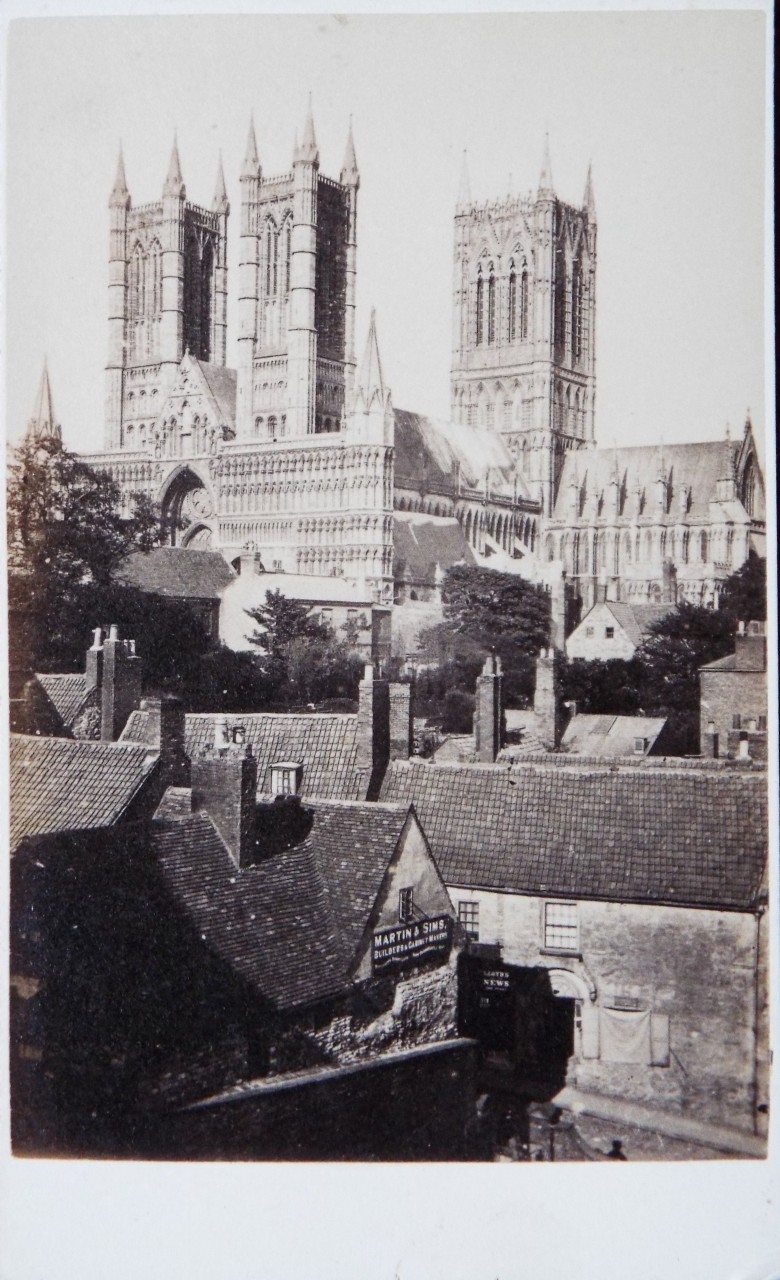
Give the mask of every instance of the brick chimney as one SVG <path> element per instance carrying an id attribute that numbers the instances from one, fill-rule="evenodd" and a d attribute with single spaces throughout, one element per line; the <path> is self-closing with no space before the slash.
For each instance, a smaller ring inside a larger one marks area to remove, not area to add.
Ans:
<path id="1" fill-rule="evenodd" d="M 536 665 L 536 683 L 534 697 L 534 712 L 538 720 L 537 733 L 548 749 L 553 750 L 559 745 L 561 734 L 561 712 L 558 682 L 558 656 L 553 648 L 541 650 Z"/>
<path id="2" fill-rule="evenodd" d="M 359 688 L 359 697 L 357 719 L 357 764 L 359 768 L 371 771 L 367 790 L 368 798 L 376 798 L 390 755 L 390 689 L 387 679 L 375 678 L 374 666 L 367 664 Z"/>
<path id="3" fill-rule="evenodd" d="M 252 865 L 256 859 L 256 811 L 257 761 L 253 755 L 251 746 L 228 742 L 226 722 L 218 722 L 214 745 L 208 745 L 193 757 L 191 764 L 191 804 L 193 812 L 206 812 L 213 822 L 236 864 L 241 868 Z"/>
<path id="4" fill-rule="evenodd" d="M 147 714 L 147 741 L 159 751 L 164 786 L 188 786 L 190 782 L 190 762 L 185 750 L 185 716 L 183 703 L 175 696 L 166 696 L 142 699 L 139 709 Z"/>
<path id="5" fill-rule="evenodd" d="M 122 731 L 131 712 L 139 708 L 142 682 L 142 661 L 135 653 L 135 640 L 120 640 L 117 625 L 111 625 L 108 637 L 102 643 L 101 739 L 105 741 L 115 741 Z"/>
<path id="6" fill-rule="evenodd" d="M 102 686 L 103 672 L 103 652 L 102 629 L 99 627 L 94 629 L 93 636 L 93 642 L 86 654 L 85 679 L 87 692 L 95 689 L 99 692 Z"/>
<path id="7" fill-rule="evenodd" d="M 474 716 L 474 735 L 476 760 L 481 763 L 491 763 L 495 761 L 501 745 L 501 696 L 502 674 L 501 659 L 492 654 L 486 658 L 483 670 L 476 683 L 476 700 Z"/>
<path id="8" fill-rule="evenodd" d="M 766 644 L 765 623 L 752 621 L 745 626 L 741 621 L 738 625 L 738 631 L 735 637 L 735 660 L 734 669 L 738 671 L 766 671 Z"/>
<path id="9" fill-rule="evenodd" d="M 389 759 L 394 760 L 407 760 L 411 756 L 413 747 L 413 725 L 411 693 L 412 689 L 410 683 L 391 682 L 389 686 Z"/>

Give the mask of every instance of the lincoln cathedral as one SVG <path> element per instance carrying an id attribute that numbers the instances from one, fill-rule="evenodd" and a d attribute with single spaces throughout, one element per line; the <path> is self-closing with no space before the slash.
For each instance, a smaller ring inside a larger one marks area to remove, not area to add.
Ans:
<path id="1" fill-rule="evenodd" d="M 454 217 L 453 345 L 450 422 L 394 408 L 380 359 L 374 315 L 358 360 L 355 331 L 359 174 L 351 127 L 339 179 L 323 176 L 310 110 L 288 174 L 266 175 L 251 126 L 241 175 L 240 262 L 236 293 L 238 368 L 226 367 L 229 205 L 221 163 L 210 208 L 189 201 L 175 141 L 160 200 L 134 204 L 121 157 L 110 199 L 105 451 L 88 459 L 119 481 L 126 500 L 142 491 L 160 502 L 172 544 L 219 549 L 236 568 L 248 550 L 268 572 L 344 579 L 360 597 L 385 604 L 434 599 L 444 569 L 461 559 L 516 572 L 537 581 L 563 580 L 584 609 L 600 595 L 628 602 L 687 600 L 716 605 L 720 583 L 765 540 L 764 484 L 749 419 L 739 439 L 602 448 L 597 445 L 596 363 L 597 305 L 597 213 L 590 169 L 579 207 L 556 196 L 547 145 L 536 192 L 472 202 L 465 161 Z M 46 377 L 30 432 L 56 426 Z"/>

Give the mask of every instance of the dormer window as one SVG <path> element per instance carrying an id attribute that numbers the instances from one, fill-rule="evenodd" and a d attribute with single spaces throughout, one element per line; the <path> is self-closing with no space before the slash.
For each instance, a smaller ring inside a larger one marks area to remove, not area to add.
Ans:
<path id="1" fill-rule="evenodd" d="M 636 737 L 634 740 L 634 754 L 639 755 L 644 755 L 647 745 L 647 740 L 642 737 Z"/>
<path id="2" fill-rule="evenodd" d="M 232 732 L 232 739 L 235 744 L 243 744 L 245 740 L 245 726 L 240 724 L 234 726 Z"/>
<path id="3" fill-rule="evenodd" d="M 274 796 L 297 795 L 302 781 L 303 767 L 299 762 L 277 762 L 271 766 L 271 789 Z"/>

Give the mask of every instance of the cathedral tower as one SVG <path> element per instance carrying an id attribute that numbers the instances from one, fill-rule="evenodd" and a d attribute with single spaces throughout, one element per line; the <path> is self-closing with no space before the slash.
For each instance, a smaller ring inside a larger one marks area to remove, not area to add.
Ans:
<path id="1" fill-rule="evenodd" d="M 472 202 L 465 162 L 455 217 L 453 362 L 451 384 L 453 420 L 500 430 L 548 516 L 554 505 L 565 451 L 594 442 L 596 216 L 590 168 L 581 209 L 566 205 L 554 195 L 549 150 L 546 145 L 537 192 L 478 204 Z"/>
<path id="2" fill-rule="evenodd" d="M 224 366 L 226 349 L 227 270 L 226 259 L 228 204 L 220 160 L 215 197 L 212 210 L 188 203 L 175 139 L 161 200 L 134 208 L 127 187 L 122 153 L 110 199 L 109 302 L 109 349 L 107 366 L 106 449 L 144 448 L 186 349 L 203 362 Z"/>
<path id="3" fill-rule="evenodd" d="M 339 182 L 322 176 L 312 114 L 309 108 L 300 145 L 295 143 L 292 172 L 275 178 L 263 175 L 252 124 L 242 174 L 237 431 L 239 439 L 278 440 L 342 430 L 355 374 L 354 322 L 357 197 L 359 178 L 351 129 Z"/>

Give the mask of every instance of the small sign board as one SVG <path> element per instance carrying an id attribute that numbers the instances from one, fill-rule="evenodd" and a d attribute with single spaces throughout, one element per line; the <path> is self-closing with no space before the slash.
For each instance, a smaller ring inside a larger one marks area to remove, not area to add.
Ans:
<path id="1" fill-rule="evenodd" d="M 509 991 L 510 987 L 510 975 L 508 970 L 499 968 L 483 968 L 480 974 L 482 987 L 484 991 L 500 992 Z"/>
<path id="2" fill-rule="evenodd" d="M 447 914 L 396 926 L 375 932 L 372 942 L 372 967 L 374 975 L 405 964 L 448 954 L 452 938 L 452 920 Z"/>

